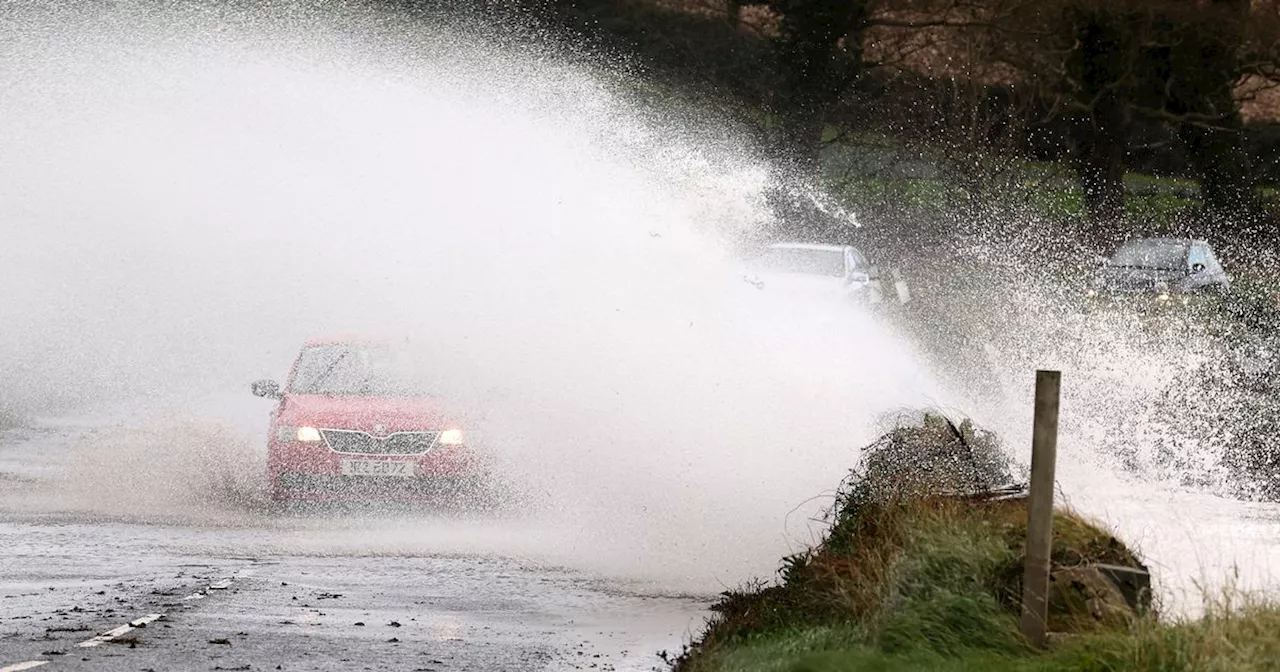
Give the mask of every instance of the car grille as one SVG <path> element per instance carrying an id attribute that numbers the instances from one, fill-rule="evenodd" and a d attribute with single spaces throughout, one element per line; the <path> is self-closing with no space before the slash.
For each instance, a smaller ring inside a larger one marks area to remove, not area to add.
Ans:
<path id="1" fill-rule="evenodd" d="M 1162 286 L 1174 287 L 1178 283 L 1176 278 L 1165 277 L 1140 274 L 1117 274 L 1104 278 L 1102 285 L 1104 289 L 1117 293 L 1154 293 Z"/>
<path id="2" fill-rule="evenodd" d="M 1113 291 L 1121 293 L 1151 293 L 1156 291 L 1158 285 L 1157 281 L 1146 279 L 1141 280 L 1126 280 L 1115 282 L 1112 286 Z"/>
<path id="3" fill-rule="evenodd" d="M 335 452 L 354 454 L 393 454 L 402 455 L 426 453 L 434 446 L 439 436 L 439 432 L 397 432 L 382 438 L 375 437 L 366 432 L 355 430 L 321 429 L 320 433 L 328 447 Z"/>

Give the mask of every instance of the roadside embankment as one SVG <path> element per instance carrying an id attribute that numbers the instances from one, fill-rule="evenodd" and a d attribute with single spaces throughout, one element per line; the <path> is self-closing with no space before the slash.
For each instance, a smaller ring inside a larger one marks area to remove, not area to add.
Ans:
<path id="1" fill-rule="evenodd" d="M 1162 618 L 1153 602 L 1141 557 L 1105 529 L 1066 509 L 1055 512 L 1048 629 L 1053 634 L 1048 650 L 1034 649 L 1019 632 L 1019 617 L 1027 511 L 1020 479 L 992 435 L 930 415 L 921 424 L 893 429 L 869 448 L 861 465 L 846 480 L 830 513 L 829 533 L 817 547 L 785 559 L 776 585 L 757 584 L 724 593 L 702 637 L 671 662 L 677 672 L 729 671 L 960 670 L 1273 670 L 1280 654 L 1280 608 L 1228 594 L 1212 599 L 1200 621 L 1175 621 Z"/>

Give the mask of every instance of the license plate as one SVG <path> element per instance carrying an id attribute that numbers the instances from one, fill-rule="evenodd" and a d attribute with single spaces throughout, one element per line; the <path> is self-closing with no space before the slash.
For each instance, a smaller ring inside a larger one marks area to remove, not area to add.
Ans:
<path id="1" fill-rule="evenodd" d="M 415 475 L 414 463 L 403 461 L 371 460 L 342 460 L 342 474 L 349 476 L 387 476 L 410 477 Z"/>

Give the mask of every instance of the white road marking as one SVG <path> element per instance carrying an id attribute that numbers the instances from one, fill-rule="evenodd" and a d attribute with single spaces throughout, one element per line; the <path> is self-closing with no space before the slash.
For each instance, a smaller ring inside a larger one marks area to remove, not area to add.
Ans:
<path id="1" fill-rule="evenodd" d="M 135 629 L 142 628 L 148 624 L 164 617 L 164 614 L 149 614 L 78 644 L 79 648 L 88 648 L 95 647 L 121 636 Z M 183 598 L 183 600 L 198 600 L 206 597 L 206 590 L 225 590 L 231 585 L 232 579 L 226 579 L 209 585 L 205 590 L 199 591 Z M 4 668 L 0 668 L 0 672 L 16 672 L 47 664 L 48 661 L 30 661 L 30 662 Z"/>
<path id="2" fill-rule="evenodd" d="M 227 579 L 212 583 L 205 589 L 196 592 L 183 598 L 186 601 L 204 599 L 207 595 L 207 591 L 212 590 L 225 590 L 229 588 L 232 582 L 232 579 Z"/>
<path id="3" fill-rule="evenodd" d="M 79 647 L 85 648 L 97 646 L 101 644 L 133 630 L 132 626 L 126 624 L 78 644 Z"/>
<path id="4" fill-rule="evenodd" d="M 162 618 L 164 614 L 149 614 L 112 630 L 101 634 L 93 638 L 80 643 L 77 646 L 81 648 L 88 648 L 97 646 L 110 641 L 135 629 L 144 627 L 149 623 Z"/>
<path id="5" fill-rule="evenodd" d="M 164 614 L 149 614 L 149 615 L 130 622 L 130 625 L 135 628 L 141 628 L 154 621 L 164 617 Z"/>
<path id="6" fill-rule="evenodd" d="M 19 672 L 32 669 L 38 667 L 48 664 L 50 661 L 27 661 L 0 668 L 0 672 Z"/>

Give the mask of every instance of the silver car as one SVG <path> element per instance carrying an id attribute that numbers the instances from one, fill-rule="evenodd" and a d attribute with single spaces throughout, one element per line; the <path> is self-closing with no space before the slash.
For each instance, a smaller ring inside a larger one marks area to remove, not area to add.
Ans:
<path id="1" fill-rule="evenodd" d="M 879 303 L 885 297 L 879 269 L 872 265 L 858 249 L 850 245 L 787 242 L 774 244 L 747 262 L 747 281 L 761 289 L 800 294 L 839 296 L 859 303 Z"/>
<path id="2" fill-rule="evenodd" d="M 1187 238 L 1165 238 L 1151 237 L 1130 239 L 1122 244 L 1099 268 L 1087 293 L 1089 297 L 1121 298 L 1126 296 L 1153 300 L 1159 303 L 1172 302 L 1185 302 L 1192 295 L 1210 292 L 1224 292 L 1231 287 L 1231 279 L 1219 261 L 1213 249 L 1206 241 Z"/>

